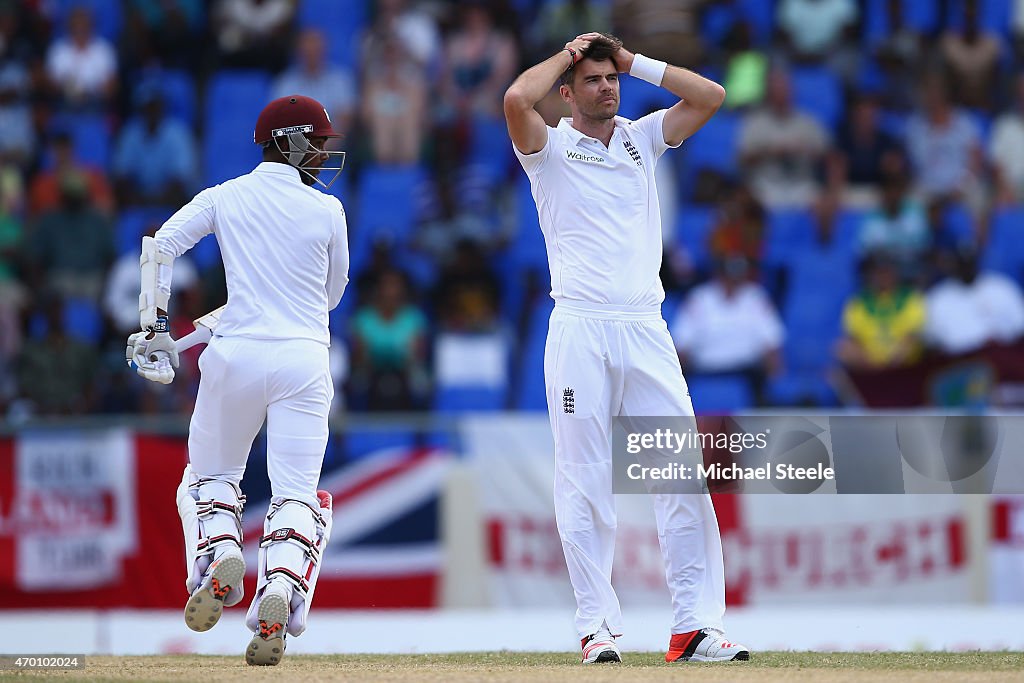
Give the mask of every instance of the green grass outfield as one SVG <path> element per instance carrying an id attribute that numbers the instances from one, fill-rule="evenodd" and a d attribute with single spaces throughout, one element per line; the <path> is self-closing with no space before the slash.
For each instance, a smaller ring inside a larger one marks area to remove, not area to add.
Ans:
<path id="1" fill-rule="evenodd" d="M 298 655 L 287 657 L 278 667 L 254 668 L 245 665 L 241 653 L 236 657 L 185 655 L 171 656 L 87 657 L 85 670 L 21 672 L 0 671 L 0 680 L 185 681 L 200 683 L 226 681 L 317 681 L 356 680 L 455 683 L 461 681 L 577 681 L 584 683 L 636 681 L 917 681 L 1024 681 L 1024 652 L 821 653 L 801 652 L 753 652 L 750 662 L 665 664 L 662 653 L 624 653 L 625 664 L 581 666 L 575 653 L 521 653 L 499 652 L 434 655 L 344 655 L 326 656 Z"/>

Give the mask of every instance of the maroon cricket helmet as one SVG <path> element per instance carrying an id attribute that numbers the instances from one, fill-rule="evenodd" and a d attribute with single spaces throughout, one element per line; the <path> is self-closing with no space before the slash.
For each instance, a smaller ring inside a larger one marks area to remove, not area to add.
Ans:
<path id="1" fill-rule="evenodd" d="M 300 95 L 292 95 L 276 99 L 266 105 L 258 117 L 254 133 L 254 142 L 260 144 L 271 141 L 275 137 L 285 136 L 291 133 L 300 132 L 310 137 L 324 137 L 333 138 L 340 137 L 334 130 L 328 114 L 324 106 L 315 99 Z"/>

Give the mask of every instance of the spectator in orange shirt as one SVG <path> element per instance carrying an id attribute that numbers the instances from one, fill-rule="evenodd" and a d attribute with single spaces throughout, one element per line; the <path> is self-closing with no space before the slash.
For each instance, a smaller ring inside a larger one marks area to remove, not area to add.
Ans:
<path id="1" fill-rule="evenodd" d="M 59 207 L 61 201 L 60 180 L 66 174 L 76 172 L 85 178 L 93 207 L 104 214 L 110 215 L 114 209 L 114 201 L 112 189 L 106 175 L 99 169 L 83 164 L 76 158 L 72 138 L 66 131 L 60 131 L 53 136 L 50 146 L 52 167 L 36 174 L 29 188 L 29 216 L 34 218 Z"/>

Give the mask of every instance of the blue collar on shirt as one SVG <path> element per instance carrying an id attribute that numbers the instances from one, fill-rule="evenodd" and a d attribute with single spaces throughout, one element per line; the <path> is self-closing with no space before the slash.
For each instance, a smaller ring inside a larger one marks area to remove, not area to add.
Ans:
<path id="1" fill-rule="evenodd" d="M 291 177 L 301 183 L 301 179 L 298 169 L 288 164 L 277 162 L 269 162 L 263 161 L 252 171 L 255 173 L 267 173 L 271 174 Z"/>

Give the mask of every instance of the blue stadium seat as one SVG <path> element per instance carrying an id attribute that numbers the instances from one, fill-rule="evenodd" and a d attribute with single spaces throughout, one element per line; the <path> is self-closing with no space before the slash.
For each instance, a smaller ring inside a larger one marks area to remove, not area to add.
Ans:
<path id="1" fill-rule="evenodd" d="M 97 305 L 89 299 L 83 298 L 70 298 L 65 301 L 64 314 L 64 324 L 67 333 L 82 342 L 92 345 L 98 345 L 102 337 L 104 325 L 103 316 Z"/>
<path id="2" fill-rule="evenodd" d="M 790 269 L 790 280 L 782 307 L 782 320 L 786 327 L 785 353 L 796 356 L 805 351 L 797 349 L 803 343 L 821 344 L 828 348 L 839 333 L 843 312 L 843 304 L 854 291 L 854 268 L 851 256 L 841 252 L 823 252 L 808 248 L 795 256 Z"/>
<path id="3" fill-rule="evenodd" d="M 945 207 L 942 217 L 942 238 L 949 244 L 957 245 L 972 242 L 974 234 L 974 220 L 966 206 L 961 203 L 952 203 Z"/>
<path id="4" fill-rule="evenodd" d="M 433 404 L 434 410 L 445 413 L 462 412 L 488 412 L 501 410 L 504 408 L 506 392 L 504 388 L 492 387 L 450 386 L 441 386 L 436 389 Z"/>
<path id="5" fill-rule="evenodd" d="M 115 229 L 115 245 L 119 255 L 141 250 L 141 238 L 152 225 L 161 225 L 176 211 L 172 207 L 128 207 L 119 212 Z"/>
<path id="6" fill-rule="evenodd" d="M 678 214 L 676 229 L 676 241 L 686 249 L 698 270 L 707 270 L 710 266 L 711 255 L 708 245 L 708 238 L 715 225 L 716 209 L 712 207 L 691 205 L 680 207 Z"/>
<path id="7" fill-rule="evenodd" d="M 847 253 L 852 260 L 857 247 L 860 230 L 868 213 L 864 210 L 844 208 L 840 210 L 835 219 L 834 234 L 835 248 Z"/>
<path id="8" fill-rule="evenodd" d="M 686 377 L 688 389 L 696 414 L 701 415 L 728 414 L 751 408 L 755 402 L 750 383 L 746 377 L 730 375 L 704 375 L 694 374 Z"/>
<path id="9" fill-rule="evenodd" d="M 840 285 L 833 285 L 827 282 L 818 282 L 812 286 L 796 277 L 792 277 L 782 309 L 782 315 L 787 331 L 794 334 L 822 334 L 831 337 L 838 333 L 844 303 L 849 295 L 848 289 Z"/>
<path id="10" fill-rule="evenodd" d="M 325 34 L 328 51 L 328 59 L 331 63 L 351 68 L 358 64 L 358 55 L 361 43 L 360 36 L 367 22 L 367 0 L 301 0 L 296 21 L 301 28 L 313 27 L 322 30 Z"/>
<path id="11" fill-rule="evenodd" d="M 987 149 L 990 136 L 994 121 L 994 117 L 988 113 L 973 109 L 966 109 L 965 111 L 969 119 L 974 123 L 980 138 L 980 143 L 983 149 Z"/>
<path id="12" fill-rule="evenodd" d="M 517 228 L 510 247 L 510 259 L 517 269 L 536 268 L 547 271 L 547 255 L 543 235 L 540 228 L 536 205 L 533 198 L 528 178 L 523 174 L 517 178 L 515 192 L 515 203 L 517 215 Z"/>
<path id="13" fill-rule="evenodd" d="M 270 78 L 266 72 L 252 70 L 222 70 L 213 76 L 208 86 L 204 115 L 204 184 L 210 186 L 249 172 L 260 162 L 261 157 L 259 149 L 253 142 L 252 136 L 258 114 L 269 100 Z"/>
<path id="14" fill-rule="evenodd" d="M 667 321 L 670 327 L 684 301 L 684 297 L 678 293 L 667 292 L 661 308 L 663 319 Z"/>
<path id="15" fill-rule="evenodd" d="M 57 0 L 52 3 L 55 14 L 56 33 L 59 37 L 66 36 L 68 29 L 67 20 L 72 10 L 81 5 L 91 10 L 95 30 L 97 34 L 116 44 L 119 35 L 123 24 L 122 5 L 121 0 Z"/>
<path id="16" fill-rule="evenodd" d="M 825 252 L 815 249 L 805 249 L 794 257 L 789 270 L 790 279 L 782 313 L 787 333 L 783 348 L 787 369 L 821 375 L 832 362 L 832 347 L 840 332 L 843 305 L 854 289 L 853 261 L 850 254 L 836 251 Z"/>
<path id="17" fill-rule="evenodd" d="M 474 116 L 471 122 L 470 131 L 470 146 L 467 162 L 481 168 L 491 180 L 496 181 L 506 177 L 512 162 L 513 156 L 512 145 L 509 139 L 505 121 L 500 117 Z"/>
<path id="18" fill-rule="evenodd" d="M 902 0 L 904 22 L 909 27 L 923 33 L 930 33 L 938 27 L 939 13 L 939 3 L 928 0 Z M 867 0 L 864 12 L 864 36 L 868 44 L 872 44 L 889 33 L 890 29 L 886 5 L 889 0 Z"/>
<path id="19" fill-rule="evenodd" d="M 891 110 L 884 110 L 880 112 L 879 121 L 879 128 L 884 132 L 898 139 L 904 139 L 904 136 L 909 116 L 905 113 Z"/>
<path id="20" fill-rule="evenodd" d="M 214 234 L 209 234 L 202 238 L 188 253 L 198 270 L 204 271 L 214 266 L 221 261 L 221 257 L 218 243 Z"/>
<path id="21" fill-rule="evenodd" d="M 1018 283 L 1024 286 L 1024 241 L 1021 234 L 1021 227 L 1024 223 L 1024 204 L 998 210 L 993 217 L 988 240 L 982 255 L 982 268 L 997 271 L 1015 279 Z"/>
<path id="22" fill-rule="evenodd" d="M 196 86 L 193 78 L 188 72 L 180 70 L 169 70 L 159 73 L 159 81 L 165 100 L 167 114 L 193 126 L 196 121 Z"/>
<path id="23" fill-rule="evenodd" d="M 351 270 L 357 273 L 371 255 L 373 244 L 378 240 L 389 240 L 396 248 L 406 245 L 416 224 L 415 194 L 424 177 L 424 170 L 418 166 L 373 166 L 364 170 L 360 178 L 355 209 L 347 208 L 350 232 Z"/>
<path id="24" fill-rule="evenodd" d="M 842 86 L 838 76 L 831 70 L 826 67 L 798 67 L 791 70 L 792 94 L 794 103 L 797 108 L 813 116 L 830 131 L 835 131 L 843 114 L 844 100 Z"/>
<path id="25" fill-rule="evenodd" d="M 686 155 L 686 168 L 694 172 L 703 169 L 714 170 L 728 176 L 735 176 L 738 171 L 738 143 L 741 118 L 733 112 L 720 111 L 706 123 L 704 127 L 682 145 Z"/>
<path id="26" fill-rule="evenodd" d="M 839 402 L 832 387 L 825 376 L 820 371 L 814 372 L 795 372 L 788 370 L 781 375 L 769 380 L 767 388 L 767 399 L 773 405 L 783 406 L 812 405 L 822 407 L 838 406 Z"/>
<path id="27" fill-rule="evenodd" d="M 734 26 L 741 18 L 740 9 L 733 3 L 711 3 L 702 14 L 700 30 L 702 38 L 712 44 L 718 45 L 723 43 Z"/>
<path id="28" fill-rule="evenodd" d="M 519 383 L 514 403 L 517 410 L 532 411 L 543 411 L 547 409 L 543 369 L 544 353 L 549 319 L 555 303 L 549 296 L 545 295 L 536 302 L 529 321 L 521 356 L 521 364 L 518 375 Z"/>
<path id="29" fill-rule="evenodd" d="M 784 363 L 787 370 L 809 373 L 821 373 L 833 364 L 834 356 L 834 345 L 839 336 L 839 331 L 835 329 L 825 331 L 816 327 L 795 326 L 787 330 L 787 337 L 784 347 Z"/>
<path id="30" fill-rule="evenodd" d="M 802 250 L 810 246 L 814 237 L 814 217 L 808 209 L 778 209 L 767 212 L 764 260 L 768 266 L 786 266 Z"/>
<path id="31" fill-rule="evenodd" d="M 109 165 L 113 151 L 113 140 L 109 121 L 104 115 L 98 114 L 77 113 L 73 114 L 60 114 L 53 119 L 49 128 L 54 131 L 65 131 L 71 136 L 75 155 L 81 162 L 106 170 Z M 43 163 L 45 168 L 53 164 L 47 153 Z"/>
<path id="32" fill-rule="evenodd" d="M 667 90 L 633 77 L 623 74 L 620 79 L 620 100 L 619 115 L 632 120 L 636 120 L 652 110 L 673 106 L 679 99 Z"/>
<path id="33" fill-rule="evenodd" d="M 738 0 L 737 4 L 741 11 L 741 15 L 753 24 L 756 42 L 761 45 L 765 45 L 771 40 L 775 25 L 775 0 Z"/>
<path id="34" fill-rule="evenodd" d="M 1014 0 L 980 0 L 980 24 L 983 29 L 996 33 L 1004 38 L 1009 38 L 1011 33 L 1011 25 Z M 949 28 L 960 29 L 964 23 L 964 0 L 954 0 L 950 3 L 949 16 L 946 23 Z"/>

